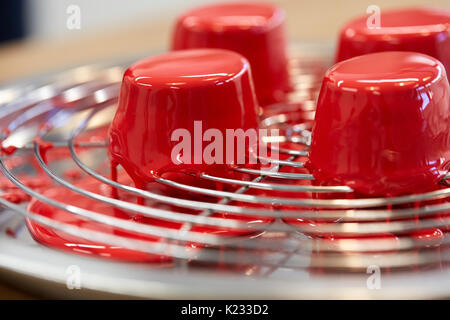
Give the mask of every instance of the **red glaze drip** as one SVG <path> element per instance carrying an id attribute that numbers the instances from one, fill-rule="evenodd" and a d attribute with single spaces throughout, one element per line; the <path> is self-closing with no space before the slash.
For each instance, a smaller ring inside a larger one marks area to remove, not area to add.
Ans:
<path id="1" fill-rule="evenodd" d="M 285 14 L 283 10 L 269 4 L 255 3 L 235 3 L 231 4 L 219 4 L 200 7 L 185 13 L 179 18 L 175 27 L 172 43 L 173 50 L 200 48 L 218 48 L 227 49 L 238 52 L 247 58 L 251 64 L 258 100 L 263 105 L 282 100 L 284 94 L 290 87 L 287 66 L 286 44 L 284 28 Z"/>
<path id="2" fill-rule="evenodd" d="M 19 149 L 15 146 L 11 145 L 7 147 L 1 147 L 0 150 L 3 154 L 7 155 L 11 155 L 17 151 L 15 150 Z"/>
<path id="3" fill-rule="evenodd" d="M 13 203 L 18 204 L 25 202 L 30 200 L 30 198 L 27 194 L 20 190 L 11 190 L 13 191 L 9 191 L 2 194 L 1 197 L 6 200 Z"/>
<path id="4" fill-rule="evenodd" d="M 419 53 L 397 52 L 383 52 L 356 57 L 337 64 L 327 71 L 323 81 L 317 107 L 313 132 L 309 166 L 316 178 L 316 183 L 322 185 L 348 185 L 358 193 L 364 195 L 387 196 L 420 192 L 436 189 L 438 181 L 444 176 L 444 170 L 448 170 L 450 147 L 450 90 L 445 70 L 440 62 L 433 58 Z"/>
<path id="5" fill-rule="evenodd" d="M 6 136 L 6 137 L 10 135 L 11 134 L 11 130 L 9 128 L 5 128 L 1 130 L 2 135 Z"/>
<path id="6" fill-rule="evenodd" d="M 170 257 L 148 254 L 124 248 L 90 241 L 58 231 L 27 219 L 27 225 L 35 240 L 45 245 L 66 251 L 109 259 L 129 261 L 154 262 L 171 261 Z M 137 214 L 132 214 L 99 201 L 87 198 L 61 187 L 54 187 L 43 191 L 43 195 L 60 202 L 90 210 L 109 216 L 144 224 L 164 227 L 172 229 L 179 229 L 183 223 L 162 220 L 147 217 Z M 149 241 L 164 241 L 165 239 L 124 231 L 120 229 L 88 220 L 46 204 L 33 198 L 28 207 L 31 212 L 68 224 L 80 227 L 87 230 L 92 230 L 108 234 Z M 250 230 L 242 230 L 201 226 L 194 226 L 191 230 L 195 232 L 206 233 L 227 237 L 243 236 L 252 234 Z M 75 185 L 86 190 L 111 197 L 111 187 L 91 178 L 87 177 L 75 183 Z M 273 219 L 262 217 L 238 216 L 225 213 L 216 213 L 212 216 L 239 220 L 253 224 L 263 223 L 270 223 Z M 155 207 L 160 209 L 181 211 L 187 214 L 198 214 L 198 211 L 183 209 L 170 205 L 151 203 Z M 135 203 L 136 196 L 121 193 L 115 197 L 130 202 Z M 178 196 L 174 194 L 170 194 L 164 186 L 158 184 L 150 191 L 157 192 L 162 192 L 167 195 Z M 121 183 L 131 184 L 130 178 L 121 171 L 117 178 Z M 200 248 L 199 244 L 187 243 L 188 248 Z"/>
<path id="7" fill-rule="evenodd" d="M 110 138 L 109 153 L 112 161 L 121 165 L 138 185 L 144 185 L 156 176 L 168 171 L 182 171 L 195 173 L 227 170 L 229 166 L 224 164 L 207 164 L 201 159 L 201 164 L 194 164 L 196 134 L 194 130 L 194 121 L 201 121 L 203 133 L 210 128 L 219 130 L 225 139 L 226 129 L 258 129 L 257 108 L 248 61 L 240 55 L 230 51 L 215 49 L 200 49 L 172 52 L 148 58 L 133 65 L 125 72 L 121 89 L 118 108 L 109 133 Z M 191 164 L 184 162 L 177 165 L 171 158 L 172 149 L 180 142 L 170 140 L 175 129 L 186 129 L 191 135 Z M 208 142 L 204 142 L 201 154 Z"/>
<path id="8" fill-rule="evenodd" d="M 430 228 L 432 229 L 428 229 L 416 231 L 410 234 L 411 238 L 417 241 L 428 243 L 428 245 L 432 246 L 436 246 L 440 245 L 445 236 L 441 229 L 437 228 Z"/>
<path id="9" fill-rule="evenodd" d="M 41 192 L 52 186 L 52 181 L 47 174 L 43 172 L 34 156 L 30 157 L 21 153 L 16 153 L 19 148 L 13 146 L 9 146 L 0 150 L 9 156 L 4 160 L 6 165 L 10 170 L 19 168 L 30 161 L 36 171 L 36 175 L 26 174 L 19 175 L 19 180 L 27 186 Z M 50 162 L 71 159 L 71 154 L 67 148 L 55 148 L 52 143 L 45 141 L 38 137 L 34 141 L 39 143 L 41 154 L 46 162 Z M 18 204 L 31 200 L 29 196 L 14 184 L 7 177 L 0 177 L 0 189 L 3 193 L 0 196 L 9 201 Z M 84 133 L 80 135 L 75 144 L 77 146 L 79 142 L 104 142 L 107 137 L 108 126 L 104 126 Z M 76 180 L 82 177 L 82 173 L 77 169 L 70 169 L 63 173 L 68 180 Z M 77 147 L 77 153 L 84 153 L 88 148 Z"/>
<path id="10" fill-rule="evenodd" d="M 82 173 L 79 169 L 75 168 L 70 168 L 72 169 L 69 169 L 64 172 L 64 176 L 70 180 L 76 180 L 81 178 L 82 177 Z"/>
<path id="11" fill-rule="evenodd" d="M 324 244 L 336 250 L 340 249 L 340 244 L 344 245 L 350 243 L 351 240 L 356 241 L 360 240 L 367 241 L 366 244 L 371 240 L 379 241 L 378 243 L 391 251 L 396 252 L 400 247 L 400 239 L 395 235 L 391 233 L 384 233 L 380 234 L 358 235 L 351 236 L 353 235 L 332 235 L 324 237 Z M 366 251 L 362 247 L 362 252 Z"/>
<path id="12" fill-rule="evenodd" d="M 3 193 L 1 195 L 2 198 L 9 201 L 17 204 L 25 202 L 30 200 L 30 197 L 23 191 L 14 184 L 6 177 L 0 177 L 0 189 Z M 51 179 L 44 175 L 39 174 L 36 176 L 20 176 L 19 178 L 22 183 L 29 187 L 41 192 L 52 185 Z"/>
<path id="13" fill-rule="evenodd" d="M 39 144 L 39 148 L 42 158 L 43 159 L 46 164 L 47 162 L 47 154 L 49 150 L 53 149 L 53 143 L 45 141 L 42 138 L 38 137 L 34 139 L 34 142 Z"/>
<path id="14" fill-rule="evenodd" d="M 446 68 L 448 74 L 450 71 L 450 12 L 440 9 L 407 9 L 388 11 L 382 11 L 381 16 L 381 28 L 367 28 L 368 16 L 358 18 L 350 22 L 341 29 L 336 61 L 346 60 L 352 57 L 375 52 L 388 51 L 411 51 L 418 52 L 430 55 L 436 58 L 442 62 Z"/>
<path id="15" fill-rule="evenodd" d="M 27 225 L 30 232 L 35 240 L 45 245 L 74 253 L 96 256 L 111 259 L 133 261 L 159 262 L 171 260 L 169 258 L 157 255 L 151 255 L 126 249 L 121 247 L 107 245 L 90 241 L 55 230 L 39 224 L 31 220 L 27 220 Z M 59 221 L 82 228 L 107 234 L 128 237 L 136 239 L 159 242 L 161 239 L 154 237 L 142 236 L 110 227 L 99 223 L 93 222 L 48 205 L 33 198 L 28 207 L 31 212 Z M 118 218 L 127 219 L 132 219 L 130 215 L 109 205 L 96 201 L 82 197 L 71 192 L 60 192 L 67 189 L 56 187 L 47 190 L 43 194 L 55 200 Z M 84 183 L 81 187 L 87 190 L 99 192 L 100 184 L 90 184 Z"/>

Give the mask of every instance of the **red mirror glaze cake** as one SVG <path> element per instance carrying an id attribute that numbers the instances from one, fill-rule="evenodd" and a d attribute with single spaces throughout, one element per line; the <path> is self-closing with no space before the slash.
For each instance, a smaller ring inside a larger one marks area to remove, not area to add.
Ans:
<path id="1" fill-rule="evenodd" d="M 414 8 L 412 9 L 406 9 L 386 11 L 382 10 L 380 17 L 380 27 L 376 28 L 372 26 L 368 28 L 368 22 L 369 16 L 363 16 L 351 21 L 341 29 L 336 61 L 342 61 L 357 56 L 370 53 L 385 51 L 411 51 L 418 52 L 430 55 L 441 61 L 446 68 L 448 74 L 450 71 L 450 12 L 440 9 Z"/>
<path id="2" fill-rule="evenodd" d="M 173 36 L 172 48 L 175 50 L 197 48 L 222 48 L 238 52 L 247 58 L 251 64 L 258 100 L 263 105 L 281 100 L 285 93 L 290 88 L 287 65 L 286 44 L 284 29 L 285 14 L 283 10 L 270 4 L 260 3 L 233 3 L 231 4 L 218 4 L 200 7 L 187 12 L 178 19 Z"/>
<path id="3" fill-rule="evenodd" d="M 211 129 L 225 137 L 227 130 L 245 130 L 258 128 L 257 105 L 248 61 L 240 55 L 231 51 L 216 49 L 197 49 L 171 52 L 148 58 L 133 64 L 124 74 L 117 111 L 110 128 L 109 134 L 110 138 L 109 153 L 113 163 L 120 164 L 138 185 L 153 181 L 154 177 L 169 171 L 196 173 L 227 169 L 226 153 L 222 156 L 223 164 L 218 163 L 208 164 L 202 157 L 208 142 L 197 144 L 205 136 L 201 135 Z M 174 153 L 181 137 L 176 135 L 177 129 L 193 138 L 189 143 L 191 154 Z"/>
<path id="4" fill-rule="evenodd" d="M 336 64 L 326 72 L 319 96 L 310 152 L 310 167 L 319 185 L 347 185 L 362 195 L 385 196 L 422 192 L 435 189 L 448 168 L 450 157 L 450 91 L 445 69 L 439 61 L 429 56 L 411 52 L 384 52 L 359 56 Z"/>

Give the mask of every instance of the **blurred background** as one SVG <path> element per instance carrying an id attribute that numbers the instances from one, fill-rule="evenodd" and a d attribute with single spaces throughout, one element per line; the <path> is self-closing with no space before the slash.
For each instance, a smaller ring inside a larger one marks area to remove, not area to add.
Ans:
<path id="1" fill-rule="evenodd" d="M 172 26 L 178 14 L 190 7 L 219 1 L 214 0 L 3 0 L 0 3 L 0 83 L 10 82 L 15 79 L 30 75 L 88 62 L 111 59 L 133 55 L 150 53 L 167 48 Z M 271 0 L 286 10 L 288 32 L 292 41 L 323 41 L 334 42 L 340 27 L 350 18 L 364 14 L 368 5 L 377 5 L 382 9 L 410 6 L 432 6 L 450 10 L 450 0 L 275 0 Z"/>

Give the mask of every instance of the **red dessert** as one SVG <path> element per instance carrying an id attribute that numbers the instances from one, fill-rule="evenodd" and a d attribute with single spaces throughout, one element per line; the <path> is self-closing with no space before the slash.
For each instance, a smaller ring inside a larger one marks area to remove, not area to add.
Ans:
<path id="1" fill-rule="evenodd" d="M 445 65 L 448 74 L 450 71 L 450 12 L 441 9 L 437 10 L 421 8 L 423 9 L 407 9 L 388 11 L 382 11 L 380 21 L 381 26 L 377 28 L 373 27 L 368 28 L 368 23 L 369 16 L 360 17 L 350 22 L 341 29 L 339 44 L 337 54 L 337 61 L 345 60 L 355 56 L 371 53 L 385 51 L 411 51 L 418 52 L 430 55 L 441 61 Z"/>
<path id="2" fill-rule="evenodd" d="M 285 15 L 283 10 L 269 4 L 253 3 L 234 3 L 232 4 L 218 4 L 201 7 L 190 11 L 184 14 L 179 18 L 174 31 L 172 47 L 174 50 L 196 48 L 221 48 L 235 51 L 245 56 L 251 63 L 258 100 L 263 105 L 280 100 L 289 88 L 289 80 L 286 53 L 286 43 L 284 31 L 284 25 Z"/>
<path id="3" fill-rule="evenodd" d="M 420 192 L 436 189 L 439 181 L 448 169 L 450 154 L 450 90 L 444 66 L 437 60 L 424 54 L 408 52 L 383 52 L 356 57 L 337 64 L 326 72 L 320 92 L 312 137 L 309 166 L 319 185 L 347 185 L 362 195 L 390 196 Z"/>
<path id="4" fill-rule="evenodd" d="M 113 163 L 122 165 L 139 187 L 168 171 L 196 173 L 226 170 L 231 164 L 225 159 L 228 155 L 225 149 L 222 156 L 223 164 L 217 162 L 210 164 L 202 157 L 210 142 L 203 142 L 207 129 L 213 129 L 225 139 L 227 130 L 247 129 L 258 129 L 257 106 L 248 61 L 240 55 L 231 51 L 215 49 L 198 49 L 172 52 L 144 59 L 131 66 L 124 74 L 117 111 L 109 132 L 110 139 L 109 152 Z M 187 142 L 191 152 L 184 154 L 187 150 L 178 150 L 177 146 L 185 139 L 177 135 L 178 132 L 190 135 L 191 140 Z"/>

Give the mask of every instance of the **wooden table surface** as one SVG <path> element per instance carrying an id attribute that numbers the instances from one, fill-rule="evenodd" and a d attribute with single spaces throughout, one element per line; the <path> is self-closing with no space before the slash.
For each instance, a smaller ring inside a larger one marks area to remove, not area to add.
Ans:
<path id="1" fill-rule="evenodd" d="M 78 31 L 67 31 L 67 36 L 57 40 L 42 40 L 30 39 L 23 41 L 5 44 L 0 46 L 0 83 L 6 83 L 29 76 L 80 64 L 110 59 L 125 58 L 131 55 L 149 53 L 167 48 L 169 43 L 171 27 L 175 18 L 180 13 L 175 8 L 172 13 L 150 22 L 138 21 L 109 30 L 104 30 L 93 33 L 85 34 L 82 29 Z M 274 0 L 273 2 L 285 8 L 287 13 L 287 28 L 290 39 L 297 41 L 308 41 L 315 40 L 334 41 L 339 29 L 349 18 L 363 14 L 368 6 L 374 4 L 380 6 L 382 15 L 383 9 L 408 5 L 429 5 L 444 8 L 450 10 L 450 0 L 405 0 L 401 1 L 381 0 L 358 0 L 326 1 Z M 0 299 L 25 299 L 36 297 L 0 284 Z"/>
<path id="2" fill-rule="evenodd" d="M 29 293 L 23 291 L 0 283 L 0 299 L 3 300 L 22 300 L 39 299 L 39 297 Z"/>

